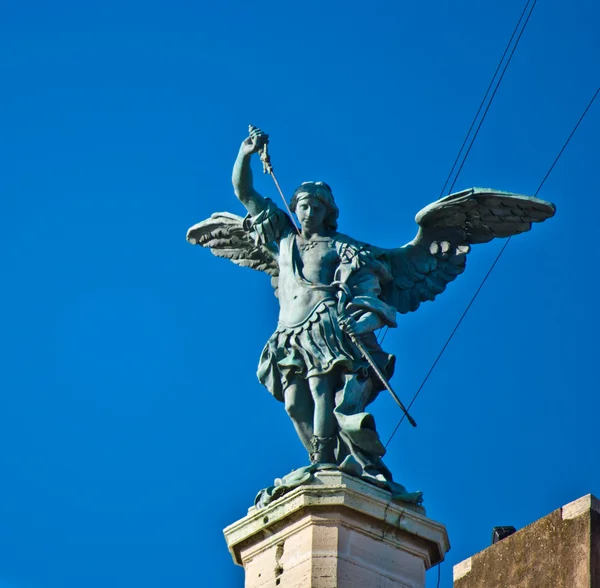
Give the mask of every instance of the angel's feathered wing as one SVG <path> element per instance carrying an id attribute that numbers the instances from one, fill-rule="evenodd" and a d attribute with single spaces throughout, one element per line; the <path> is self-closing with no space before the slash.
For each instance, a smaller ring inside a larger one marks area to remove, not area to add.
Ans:
<path id="1" fill-rule="evenodd" d="M 443 198 L 427 206 L 416 215 L 419 230 L 414 240 L 403 247 L 385 252 L 394 279 L 384 286 L 381 297 L 401 313 L 415 311 L 423 301 L 433 301 L 465 268 L 466 258 L 472 244 L 485 243 L 496 237 L 507 237 L 530 230 L 533 222 L 542 222 L 555 214 L 555 205 L 536 198 L 479 188 L 472 188 Z"/>
<path id="2" fill-rule="evenodd" d="M 278 275 L 279 274 L 276 253 L 260 243 L 255 243 L 243 226 L 244 219 L 237 215 L 225 212 L 215 213 L 209 218 L 193 226 L 188 230 L 186 240 L 192 244 L 209 248 L 214 255 L 228 259 L 238 265 L 267 273 L 271 276 L 272 285 L 276 288 Z"/>

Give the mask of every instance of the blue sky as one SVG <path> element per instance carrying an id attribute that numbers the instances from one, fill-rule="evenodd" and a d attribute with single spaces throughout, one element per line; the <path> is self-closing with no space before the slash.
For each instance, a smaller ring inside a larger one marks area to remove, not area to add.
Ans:
<path id="1" fill-rule="evenodd" d="M 243 213 L 230 188 L 231 165 L 250 122 L 270 132 L 274 168 L 287 195 L 303 180 L 321 179 L 331 183 L 341 211 L 340 230 L 382 246 L 401 246 L 415 235 L 414 213 L 436 198 L 522 7 L 522 2 L 274 2 L 32 2 L 25 0 L 0 7 L 1 96 L 0 183 L 1 262 L 0 411 L 0 585 L 15 588 L 242 586 L 244 572 L 232 564 L 221 529 L 243 515 L 258 490 L 307 460 L 283 409 L 254 378 L 258 355 L 276 323 L 277 305 L 266 276 L 237 267 L 185 242 L 186 228 L 219 210 Z M 442 568 L 442 588 L 451 587 L 451 565 L 488 546 L 493 525 L 523 526 L 587 492 L 600 494 L 597 361 L 597 220 L 600 216 L 600 103 L 596 103 L 539 195 L 557 205 L 556 217 L 512 241 L 415 404 L 416 430 L 404 423 L 390 445 L 386 463 L 409 490 L 423 489 L 429 516 L 447 525 L 452 547 Z M 483 186 L 532 195 L 598 85 L 600 6 L 593 0 L 570 3 L 540 0 L 455 189 Z M 394 386 L 405 402 L 411 398 L 503 243 L 495 242 L 474 249 L 466 271 L 437 301 L 399 319 L 399 328 L 387 335 L 385 346 L 399 357 Z M 387 440 L 401 414 L 390 399 L 382 395 L 373 408 L 382 437 Z M 276 198 L 270 179 L 257 174 L 257 189 Z"/>

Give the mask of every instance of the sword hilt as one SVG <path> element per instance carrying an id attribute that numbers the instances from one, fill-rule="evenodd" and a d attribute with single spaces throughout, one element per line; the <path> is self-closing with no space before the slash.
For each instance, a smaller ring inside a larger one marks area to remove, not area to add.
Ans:
<path id="1" fill-rule="evenodd" d="M 268 152 L 268 135 L 264 132 L 265 141 L 262 147 L 259 151 L 260 158 L 263 165 L 263 173 L 267 174 L 272 174 L 273 168 L 270 160 L 270 156 Z M 262 134 L 262 131 L 258 128 L 251 124 L 248 126 L 248 130 L 251 137 L 254 132 L 255 136 L 259 130 Z"/>
<path id="2" fill-rule="evenodd" d="M 263 173 L 267 174 L 271 174 L 273 169 L 270 159 L 270 156 L 268 152 L 268 145 L 266 142 L 260 152 L 260 158 L 263 164 Z"/>

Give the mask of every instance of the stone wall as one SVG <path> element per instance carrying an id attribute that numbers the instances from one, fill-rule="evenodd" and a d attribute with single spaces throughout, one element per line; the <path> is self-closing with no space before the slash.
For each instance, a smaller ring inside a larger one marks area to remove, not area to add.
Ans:
<path id="1" fill-rule="evenodd" d="M 600 588 L 600 501 L 590 494 L 557 510 L 455 566 L 454 571 L 454 588 Z"/>

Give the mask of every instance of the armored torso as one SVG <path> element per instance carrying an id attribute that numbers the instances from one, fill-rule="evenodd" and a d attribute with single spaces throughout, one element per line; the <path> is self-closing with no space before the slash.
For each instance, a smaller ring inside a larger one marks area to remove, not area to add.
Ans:
<path id="1" fill-rule="evenodd" d="M 290 327 L 300 325 L 310 316 L 312 312 L 322 301 L 335 298 L 335 288 L 331 287 L 339 261 L 335 239 L 330 237 L 320 237 L 306 241 L 293 232 L 281 241 L 279 256 L 279 294 L 280 308 L 279 320 L 282 325 Z"/>

